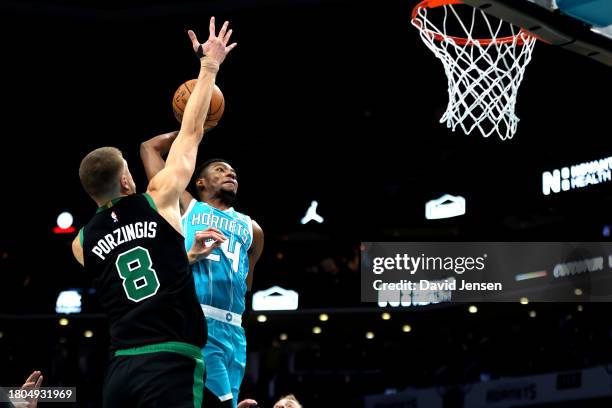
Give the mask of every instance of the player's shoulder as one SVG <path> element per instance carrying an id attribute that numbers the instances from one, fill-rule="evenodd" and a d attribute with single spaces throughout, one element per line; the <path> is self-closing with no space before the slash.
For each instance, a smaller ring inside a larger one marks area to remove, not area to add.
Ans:
<path id="1" fill-rule="evenodd" d="M 230 209 L 231 212 L 234 216 L 235 217 L 242 220 L 242 221 L 250 223 L 252 220 L 250 216 L 245 213 L 235 210 L 232 206 Z"/>
<path id="2" fill-rule="evenodd" d="M 229 209 L 223 211 L 218 209 L 206 202 L 198 200 L 194 198 L 190 202 L 184 214 L 187 214 L 193 211 L 200 211 L 205 210 L 209 212 L 221 212 L 245 222 L 252 223 L 252 218 L 248 215 L 242 212 L 238 211 L 233 207 L 227 208 Z"/>
<path id="3" fill-rule="evenodd" d="M 184 214 L 188 214 L 194 210 L 205 208 L 206 203 L 200 201 L 192 197 L 187 206 L 184 212 Z"/>

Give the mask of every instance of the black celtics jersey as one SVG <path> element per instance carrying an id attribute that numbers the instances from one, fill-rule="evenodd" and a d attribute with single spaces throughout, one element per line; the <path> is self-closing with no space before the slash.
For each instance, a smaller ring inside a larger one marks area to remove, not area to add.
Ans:
<path id="1" fill-rule="evenodd" d="M 148 194 L 135 194 L 114 200 L 106 206 L 100 208 L 91 220 L 82 230 L 81 243 L 83 248 L 85 272 L 93 276 L 95 288 L 102 306 L 110 321 L 111 341 L 111 350 L 122 349 L 169 341 L 179 341 L 203 347 L 206 340 L 206 327 L 202 311 L 196 296 L 194 283 L 184 246 L 184 238 L 156 211 L 154 202 Z"/>

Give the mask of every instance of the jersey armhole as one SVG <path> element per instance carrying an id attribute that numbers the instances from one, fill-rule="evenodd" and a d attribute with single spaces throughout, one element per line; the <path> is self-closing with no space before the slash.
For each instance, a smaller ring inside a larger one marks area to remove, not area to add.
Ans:
<path id="1" fill-rule="evenodd" d="M 251 237 L 251 241 L 248 248 L 247 247 L 247 252 L 250 250 L 253 244 L 254 239 L 253 230 L 253 220 L 249 217 L 248 216 L 248 221 L 249 233 Z"/>
<path id="2" fill-rule="evenodd" d="M 145 192 L 143 195 L 144 195 L 152 209 L 158 212 L 158 211 L 157 207 L 152 198 L 149 194 Z"/>

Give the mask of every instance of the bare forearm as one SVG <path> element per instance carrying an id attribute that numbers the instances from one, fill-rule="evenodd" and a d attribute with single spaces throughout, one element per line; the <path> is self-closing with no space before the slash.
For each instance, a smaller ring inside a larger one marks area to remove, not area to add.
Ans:
<path id="1" fill-rule="evenodd" d="M 162 134 L 154 137 L 142 143 L 140 149 L 140 154 L 148 180 L 150 180 L 160 171 L 164 168 L 165 164 L 163 157 L 169 150 L 173 142 L 176 138 L 178 134 L 178 131 Z"/>
<path id="2" fill-rule="evenodd" d="M 217 37 L 214 17 L 211 17 L 209 25 L 209 36 L 207 41 L 203 44 L 199 42 L 195 33 L 189 29 L 188 34 L 192 42 L 193 49 L 199 56 L 202 52 L 207 56 L 200 60 L 201 66 L 196 84 L 188 100 L 184 111 L 180 130 L 168 153 L 165 165 L 150 181 L 147 191 L 151 194 L 158 208 L 166 209 L 173 215 L 180 197 L 187 186 L 193 174 L 197 152 L 197 148 L 203 137 L 204 125 L 213 92 L 215 79 L 220 65 L 228 54 L 237 44 L 227 45 L 232 30 L 227 31 L 228 22 L 224 23 Z"/>
<path id="3" fill-rule="evenodd" d="M 215 79 L 219 68 L 219 64 L 209 58 L 205 57 L 201 59 L 201 68 L 199 73 L 198 80 L 190 97 L 186 106 L 181 126 L 181 133 L 193 135 L 201 139 L 204 129 L 204 125 L 212 96 Z"/>
<path id="4" fill-rule="evenodd" d="M 141 151 L 144 149 L 151 150 L 157 153 L 163 157 L 168 153 L 173 142 L 176 138 L 178 134 L 178 131 L 174 131 L 172 132 L 164 133 L 156 136 L 146 141 L 141 144 Z"/>

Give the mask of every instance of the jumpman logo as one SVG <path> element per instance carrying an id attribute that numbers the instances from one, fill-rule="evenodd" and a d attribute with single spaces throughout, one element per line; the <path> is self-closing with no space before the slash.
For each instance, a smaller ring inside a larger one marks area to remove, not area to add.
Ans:
<path id="1" fill-rule="evenodd" d="M 318 202 L 316 201 L 312 201 L 309 208 L 308 209 L 305 216 L 302 218 L 301 223 L 304 224 L 308 223 L 309 221 L 313 220 L 319 223 L 323 223 L 324 219 L 319 215 L 317 214 L 316 209 L 317 211 Z"/>

